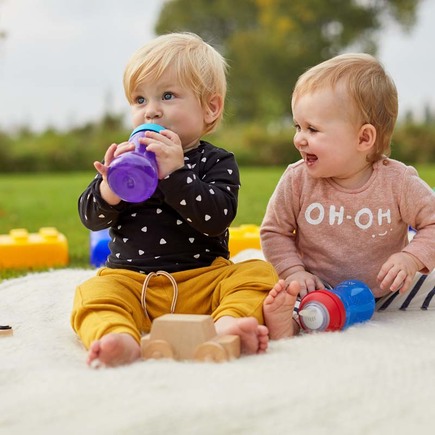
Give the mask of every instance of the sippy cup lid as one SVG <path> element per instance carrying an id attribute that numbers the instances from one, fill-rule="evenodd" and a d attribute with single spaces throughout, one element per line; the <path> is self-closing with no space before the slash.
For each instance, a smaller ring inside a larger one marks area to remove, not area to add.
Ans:
<path id="1" fill-rule="evenodd" d="M 130 139 L 137 133 L 141 131 L 154 131 L 158 133 L 166 128 L 157 124 L 151 123 L 146 123 L 140 125 L 133 130 L 130 136 Z"/>
<path id="2" fill-rule="evenodd" d="M 317 290 L 307 294 L 302 300 L 299 309 L 300 322 L 303 329 L 315 331 L 328 331 L 339 330 L 344 327 L 346 320 L 346 313 L 344 305 L 338 296 L 334 293 L 324 290 Z"/>
<path id="3" fill-rule="evenodd" d="M 314 331 L 324 331 L 328 326 L 330 321 L 330 317 L 328 312 L 325 306 L 315 301 L 307 303 L 303 309 L 299 311 L 299 315 L 300 321 L 304 329 L 308 329 Z"/>

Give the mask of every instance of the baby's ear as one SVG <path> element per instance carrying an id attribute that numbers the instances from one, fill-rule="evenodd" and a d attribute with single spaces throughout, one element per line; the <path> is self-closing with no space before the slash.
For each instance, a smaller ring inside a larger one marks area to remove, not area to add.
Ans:
<path id="1" fill-rule="evenodd" d="M 204 110 L 204 120 L 206 124 L 210 124 L 216 120 L 220 115 L 222 111 L 223 107 L 223 100 L 221 96 L 216 94 L 210 98 L 206 107 Z"/>
<path id="2" fill-rule="evenodd" d="M 359 131 L 359 138 L 358 149 L 361 151 L 370 151 L 374 147 L 376 140 L 377 135 L 376 128 L 371 124 L 364 124 Z"/>

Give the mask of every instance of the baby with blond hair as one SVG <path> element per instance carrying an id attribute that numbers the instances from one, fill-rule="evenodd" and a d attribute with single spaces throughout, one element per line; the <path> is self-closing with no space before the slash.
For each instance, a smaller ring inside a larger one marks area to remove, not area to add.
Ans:
<path id="1" fill-rule="evenodd" d="M 131 363 L 141 358 L 140 341 L 142 335 L 150 331 L 152 320 L 168 312 L 212 315 L 218 335 L 232 334 L 240 337 L 242 354 L 264 353 L 268 345 L 268 329 L 264 324 L 262 302 L 278 280 L 275 270 L 269 263 L 259 260 L 235 264 L 229 260 L 228 242 L 230 225 L 236 215 L 240 183 L 238 166 L 233 154 L 202 139 L 203 135 L 214 130 L 222 117 L 226 92 L 226 62 L 218 52 L 198 36 L 190 33 L 175 33 L 158 37 L 137 51 L 126 67 L 124 78 L 125 93 L 131 107 L 133 127 L 149 122 L 165 128 L 159 132 L 148 131 L 140 143 L 156 155 L 159 179 L 156 192 L 147 200 L 139 203 L 126 203 L 110 188 L 107 179 L 109 165 L 118 156 L 135 148 L 130 142 L 109 145 L 102 162 L 94 162 L 97 174 L 79 198 L 79 213 L 84 226 L 93 231 L 110 228 L 110 254 L 104 267 L 77 288 L 71 320 L 72 326 L 88 350 L 88 364 L 112 366 Z"/>

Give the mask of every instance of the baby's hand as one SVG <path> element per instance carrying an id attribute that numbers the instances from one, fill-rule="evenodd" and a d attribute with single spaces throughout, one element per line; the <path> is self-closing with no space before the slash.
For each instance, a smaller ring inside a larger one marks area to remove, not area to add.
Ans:
<path id="1" fill-rule="evenodd" d="M 103 179 L 100 185 L 100 193 L 104 200 L 109 204 L 114 205 L 118 204 L 122 199 L 112 191 L 107 181 L 107 177 L 109 166 L 114 159 L 120 155 L 126 152 L 134 150 L 135 146 L 134 144 L 128 142 L 124 142 L 118 145 L 115 143 L 111 145 L 107 150 L 104 157 L 104 164 L 98 161 L 94 162 L 94 166 L 101 175 Z"/>
<path id="2" fill-rule="evenodd" d="M 304 271 L 298 271 L 287 277 L 285 281 L 288 285 L 290 282 L 295 281 L 299 282 L 301 289 L 299 294 L 301 298 L 305 296 L 308 293 L 318 289 L 324 289 L 324 286 L 321 280 L 316 276 L 308 272 Z"/>
<path id="3" fill-rule="evenodd" d="M 147 131 L 144 138 L 140 138 L 140 142 L 147 146 L 147 150 L 155 153 L 158 165 L 159 179 L 162 179 L 176 170 L 182 168 L 184 165 L 184 153 L 180 138 L 176 133 L 166 129 L 159 132 Z"/>
<path id="4" fill-rule="evenodd" d="M 134 143 L 124 142 L 120 144 L 113 143 L 107 150 L 104 157 L 104 164 L 98 161 L 94 162 L 94 166 L 98 172 L 102 175 L 104 181 L 107 182 L 107 177 L 108 169 L 111 163 L 115 158 L 124 153 L 129 151 L 133 151 L 135 147 Z"/>
<path id="5" fill-rule="evenodd" d="M 424 266 L 413 255 L 403 252 L 392 254 L 382 266 L 378 274 L 377 279 L 380 284 L 380 288 L 383 290 L 389 290 L 392 292 L 399 290 L 400 293 L 405 293 L 410 287 L 416 272 Z"/>

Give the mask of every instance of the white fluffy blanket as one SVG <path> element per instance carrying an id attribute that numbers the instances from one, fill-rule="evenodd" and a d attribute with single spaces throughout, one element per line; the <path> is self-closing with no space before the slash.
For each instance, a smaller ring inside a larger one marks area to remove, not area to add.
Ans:
<path id="1" fill-rule="evenodd" d="M 265 355 L 244 357 L 223 364 L 164 361 L 142 361 L 126 367 L 92 370 L 85 365 L 86 352 L 70 328 L 69 319 L 75 285 L 93 275 L 95 271 L 63 269 L 5 281 L 0 286 L 0 323 L 14 326 L 14 336 L 0 338 L 0 434 L 226 434 L 421 434 L 435 434 L 434 412 L 435 396 L 435 311 L 400 311 L 375 313 L 373 320 L 341 332 L 312 334 L 272 343 Z"/>

